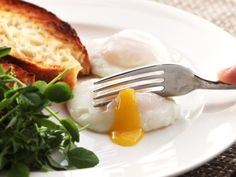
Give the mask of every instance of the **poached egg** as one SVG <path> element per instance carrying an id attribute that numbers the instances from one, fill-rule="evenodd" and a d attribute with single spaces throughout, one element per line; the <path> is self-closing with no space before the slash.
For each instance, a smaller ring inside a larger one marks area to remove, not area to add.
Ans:
<path id="1" fill-rule="evenodd" d="M 134 30 L 124 30 L 108 37 L 97 39 L 92 40 L 87 43 L 86 47 L 88 51 L 90 60 L 92 67 L 92 73 L 100 77 L 104 77 L 113 74 L 129 69 L 150 64 L 159 63 L 159 64 L 163 63 L 167 63 L 171 62 L 171 58 L 169 53 L 166 47 L 155 37 L 149 34 L 140 31 Z"/>
<path id="2" fill-rule="evenodd" d="M 114 100 L 106 106 L 97 108 L 93 107 L 93 83 L 99 78 L 89 78 L 85 79 L 79 80 L 74 92 L 75 97 L 68 102 L 67 106 L 72 118 L 82 126 L 90 125 L 87 127 L 94 131 L 102 133 L 109 133 L 113 142 L 123 146 L 130 146 L 139 142 L 142 138 L 145 132 L 155 130 L 173 124 L 177 119 L 181 117 L 180 112 L 180 108 L 172 98 L 165 98 L 153 93 L 137 92 L 132 89 L 128 89 L 122 90 Z M 157 64 L 174 62 L 168 50 L 158 39 L 151 35 L 146 33 L 134 30 L 125 30 L 111 36 L 90 41 L 86 45 L 87 47 L 92 67 L 92 73 L 98 77 L 104 77 L 128 69 L 149 64 L 159 63 Z"/>

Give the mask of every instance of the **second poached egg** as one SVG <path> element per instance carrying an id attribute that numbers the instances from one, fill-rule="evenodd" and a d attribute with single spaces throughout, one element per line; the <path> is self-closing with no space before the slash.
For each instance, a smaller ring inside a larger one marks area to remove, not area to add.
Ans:
<path id="1" fill-rule="evenodd" d="M 104 77 L 113 74 L 132 68 L 146 65 L 151 64 L 158 63 L 158 64 L 171 62 L 171 58 L 167 49 L 157 38 L 149 34 L 140 31 L 134 30 L 124 30 L 111 36 L 103 38 L 95 39 L 88 42 L 86 46 L 87 47 L 92 67 L 92 73 L 100 77 Z"/>

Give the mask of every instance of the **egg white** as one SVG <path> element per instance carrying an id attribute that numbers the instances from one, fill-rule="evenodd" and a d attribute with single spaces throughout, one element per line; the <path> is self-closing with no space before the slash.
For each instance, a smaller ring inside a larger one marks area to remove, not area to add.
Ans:
<path id="1" fill-rule="evenodd" d="M 113 119 L 114 110 L 107 107 L 99 108 L 97 108 L 93 107 L 93 87 L 92 83 L 97 79 L 81 79 L 76 86 L 73 91 L 73 93 L 75 97 L 67 103 L 68 110 L 73 119 L 77 122 L 82 126 L 88 125 L 89 123 L 89 129 L 99 132 L 107 132 L 111 126 L 113 122 L 114 118 Z"/>
<path id="2" fill-rule="evenodd" d="M 108 37 L 96 39 L 87 42 L 86 48 L 87 48 L 92 67 L 92 73 L 98 76 L 103 77 L 116 73 L 120 72 L 124 70 L 149 64 L 159 63 L 159 64 L 163 63 L 167 63 L 171 62 L 171 57 L 166 47 L 155 37 L 149 34 L 140 31 L 134 30 L 124 30 L 120 32 Z"/>
<path id="3" fill-rule="evenodd" d="M 165 63 L 175 63 L 182 62 L 181 58 L 175 57 L 157 38 L 149 34 L 135 30 L 125 30 L 110 36 L 90 41 L 86 44 L 92 67 L 92 73 L 99 77 L 103 77 L 132 68 L 149 64 L 158 63 L 158 64 Z M 116 100 L 113 101 L 105 107 L 99 108 L 93 108 L 93 82 L 97 79 L 84 79 L 79 81 L 74 91 L 75 98 L 68 102 L 67 106 L 72 118 L 82 126 L 89 125 L 89 129 L 99 132 L 107 132 L 111 129 L 114 119 L 114 109 L 116 104 Z M 141 126 L 146 132 L 168 126 L 176 121 L 176 119 L 180 118 L 180 107 L 171 99 L 167 99 L 152 93 L 142 93 L 136 92 L 136 96 L 141 116 Z"/>
<path id="4" fill-rule="evenodd" d="M 88 128 L 97 132 L 107 132 L 111 129 L 114 119 L 114 110 L 116 103 L 116 99 L 107 106 L 102 108 L 97 108 L 93 107 L 93 83 L 97 79 L 84 79 L 79 82 L 74 90 L 74 94 L 76 97 L 67 103 L 67 106 L 72 118 L 82 126 L 89 124 Z M 180 109 L 178 105 L 171 99 L 167 99 L 152 93 L 142 93 L 136 92 L 136 99 L 139 106 L 141 117 L 141 126 L 146 132 L 164 127 L 174 123 L 176 119 L 180 118 Z"/>

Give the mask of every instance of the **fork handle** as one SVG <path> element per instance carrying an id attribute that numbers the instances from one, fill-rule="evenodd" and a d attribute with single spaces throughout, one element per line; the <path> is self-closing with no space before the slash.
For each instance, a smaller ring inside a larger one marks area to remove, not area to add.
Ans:
<path id="1" fill-rule="evenodd" d="M 197 88 L 202 89 L 236 89 L 236 85 L 229 84 L 219 81 L 211 81 L 201 78 L 198 76 L 195 77 L 198 79 L 198 83 Z"/>

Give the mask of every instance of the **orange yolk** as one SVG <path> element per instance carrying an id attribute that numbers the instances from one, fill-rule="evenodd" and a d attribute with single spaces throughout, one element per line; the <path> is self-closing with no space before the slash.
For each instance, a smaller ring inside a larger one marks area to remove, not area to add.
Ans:
<path id="1" fill-rule="evenodd" d="M 115 108 L 115 117 L 114 121 L 113 126 L 110 132 L 112 140 L 115 143 L 124 146 L 131 146 L 137 144 L 142 138 L 144 134 L 144 132 L 142 128 L 141 127 L 141 123 L 139 107 L 138 106 L 135 95 L 135 91 L 132 89 L 127 89 L 121 91 L 118 96 L 117 104 Z"/>

